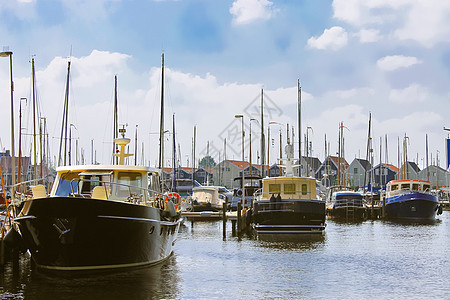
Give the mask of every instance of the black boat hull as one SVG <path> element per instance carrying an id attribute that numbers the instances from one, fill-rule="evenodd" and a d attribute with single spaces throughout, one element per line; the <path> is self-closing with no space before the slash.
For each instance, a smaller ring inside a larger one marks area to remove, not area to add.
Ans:
<path id="1" fill-rule="evenodd" d="M 324 201 L 316 200 L 282 200 L 281 202 L 273 203 L 274 202 L 266 203 L 255 201 L 252 215 L 254 227 L 258 234 L 291 234 L 314 233 L 322 233 L 325 228 L 326 209 Z"/>
<path id="2" fill-rule="evenodd" d="M 439 205 L 438 201 L 432 201 L 425 199 L 409 199 L 404 201 L 398 201 L 385 205 L 385 217 L 389 219 L 396 219 L 419 220 L 435 220 Z"/>
<path id="3" fill-rule="evenodd" d="M 101 200 L 67 197 L 52 197 L 30 200 L 23 208 L 27 210 L 24 216 L 16 218 L 25 244 L 38 268 L 50 270 L 65 271 L 110 269 L 145 266 L 157 263 L 167 258 L 172 253 L 172 246 L 176 238 L 180 223 L 179 217 L 170 218 L 162 216 L 164 212 L 154 207 L 109 200 Z"/>
<path id="4" fill-rule="evenodd" d="M 347 220 L 363 220 L 367 218 L 367 211 L 366 207 L 357 206 L 353 207 L 349 206 L 343 206 L 341 207 L 335 207 L 328 210 L 328 214 L 331 218 Z"/>

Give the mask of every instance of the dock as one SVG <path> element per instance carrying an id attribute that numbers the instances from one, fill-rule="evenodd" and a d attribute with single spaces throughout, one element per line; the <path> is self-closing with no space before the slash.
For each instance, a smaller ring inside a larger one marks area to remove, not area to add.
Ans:
<path id="1" fill-rule="evenodd" d="M 196 212 L 190 211 L 180 211 L 181 215 L 185 220 L 190 221 L 193 226 L 196 221 L 200 221 L 223 220 L 223 237 L 226 238 L 226 223 L 229 219 L 232 223 L 232 231 L 234 236 L 237 232 L 238 236 L 248 229 L 247 227 L 246 214 L 246 209 L 241 211 L 239 202 L 236 211 L 227 211 L 227 203 L 224 203 L 222 211 L 200 211 Z"/>
<path id="2" fill-rule="evenodd" d="M 180 216 L 184 217 L 189 220 L 197 220 L 218 219 L 223 219 L 223 212 L 221 211 L 202 211 L 198 212 L 186 211 L 182 211 Z M 230 211 L 225 213 L 226 219 L 229 220 L 237 220 L 237 212 L 233 211 Z"/>

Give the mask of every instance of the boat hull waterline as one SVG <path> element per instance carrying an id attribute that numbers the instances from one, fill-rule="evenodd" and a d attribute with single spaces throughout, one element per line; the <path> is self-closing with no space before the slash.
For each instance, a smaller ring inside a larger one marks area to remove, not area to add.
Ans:
<path id="1" fill-rule="evenodd" d="M 436 196 L 425 193 L 415 192 L 413 193 L 405 194 L 387 198 L 386 197 L 385 214 L 387 218 L 396 219 L 427 220 L 431 220 L 435 219 L 439 208 L 439 203 Z"/>
<path id="2" fill-rule="evenodd" d="M 181 219 L 165 220 L 160 210 L 154 207 L 123 202 L 69 197 L 50 197 L 32 200 L 24 205 L 29 208 L 26 216 L 16 218 L 24 241 L 37 267 L 42 269 L 63 271 L 86 270 L 113 269 L 136 267 L 155 264 L 168 258 L 172 251 L 172 247 L 176 239 Z"/>
<path id="3" fill-rule="evenodd" d="M 253 219 L 254 227 L 258 234 L 322 234 L 325 229 L 325 202 L 317 200 L 299 200 L 283 200 L 277 203 L 260 201 L 260 202 L 255 201 L 255 205 L 253 215 Z"/>

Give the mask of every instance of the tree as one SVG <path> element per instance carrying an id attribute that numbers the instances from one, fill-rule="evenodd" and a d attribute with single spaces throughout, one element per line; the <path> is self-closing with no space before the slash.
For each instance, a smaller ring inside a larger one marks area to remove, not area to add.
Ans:
<path id="1" fill-rule="evenodd" d="M 208 155 L 209 156 L 204 156 L 199 162 L 199 167 L 215 167 L 216 165 L 216 163 L 212 157 Z"/>

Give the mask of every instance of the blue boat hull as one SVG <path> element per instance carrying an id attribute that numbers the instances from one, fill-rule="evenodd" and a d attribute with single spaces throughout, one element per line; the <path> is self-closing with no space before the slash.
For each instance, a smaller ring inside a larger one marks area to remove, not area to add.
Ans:
<path id="1" fill-rule="evenodd" d="M 412 193 L 408 194 L 392 197 L 386 199 L 385 212 L 386 218 L 395 219 L 425 220 L 431 220 L 435 219 L 438 210 L 439 204 L 436 196 L 428 194 L 422 193 Z"/>

